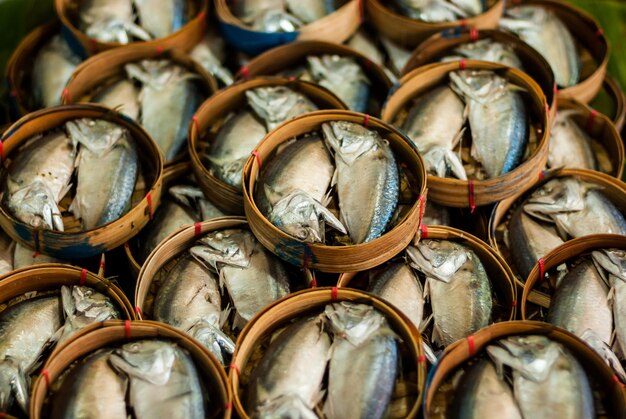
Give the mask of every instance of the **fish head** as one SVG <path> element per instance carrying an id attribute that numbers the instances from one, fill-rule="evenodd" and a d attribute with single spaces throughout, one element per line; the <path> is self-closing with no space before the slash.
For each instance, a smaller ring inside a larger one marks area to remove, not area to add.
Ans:
<path id="1" fill-rule="evenodd" d="M 504 94 L 509 84 L 507 80 L 497 75 L 493 71 L 483 70 L 460 70 L 449 73 L 451 81 L 451 87 L 455 92 L 461 96 L 475 101 L 482 104 L 486 104 Z"/>
<path id="2" fill-rule="evenodd" d="M 269 131 L 282 122 L 286 120 L 291 109 L 295 105 L 296 99 L 297 101 L 295 92 L 288 88 L 283 86 L 270 86 L 249 90 L 245 93 L 249 104 L 260 117 L 266 121 L 267 128 Z"/>
<path id="3" fill-rule="evenodd" d="M 468 261 L 469 257 L 468 251 L 460 244 L 445 240 L 436 240 L 426 239 L 419 242 L 416 247 L 412 246 L 407 247 L 406 252 L 412 266 L 416 268 L 428 276 L 441 281 L 448 283 L 463 265 Z"/>
<path id="4" fill-rule="evenodd" d="M 218 269 L 217 263 L 234 267 L 247 268 L 250 263 L 250 258 L 254 250 L 255 240 L 250 232 L 241 230 L 232 230 L 228 229 L 218 231 L 210 232 L 198 241 L 196 245 L 189 250 L 192 256 L 201 262 L 207 263 L 217 271 Z"/>
<path id="5" fill-rule="evenodd" d="M 274 33 L 281 32 L 293 32 L 305 24 L 301 20 L 283 10 L 277 9 L 267 9 L 256 15 L 256 16 L 253 20 L 252 28 L 258 31 Z"/>
<path id="6" fill-rule="evenodd" d="M 626 250 L 622 249 L 601 249 L 603 250 L 592 251 L 592 259 L 601 267 L 614 276 L 626 282 Z"/>
<path id="7" fill-rule="evenodd" d="M 363 72 L 361 67 L 354 58 L 345 56 L 333 55 L 323 55 L 321 56 L 311 56 L 307 57 L 307 64 L 313 78 L 319 82 L 324 81 L 331 86 L 341 87 L 345 83 L 353 80 L 362 81 L 369 84 L 369 80 Z"/>
<path id="8" fill-rule="evenodd" d="M 194 186 L 181 184 L 182 185 L 175 185 L 170 187 L 168 191 L 170 196 L 177 202 L 182 205 L 190 208 L 194 208 L 197 201 L 204 199 L 204 194 L 199 188 Z"/>
<path id="9" fill-rule="evenodd" d="M 335 337 L 347 340 L 354 345 L 357 346 L 364 341 L 370 336 L 378 331 L 383 327 L 387 328 L 387 322 L 384 316 L 373 307 L 365 304 L 358 304 L 344 301 L 343 302 L 326 305 L 324 313 L 328 320 L 331 329 Z"/>
<path id="10" fill-rule="evenodd" d="M 563 353 L 563 349 L 559 343 L 555 342 L 544 336 L 536 335 L 529 335 L 525 336 L 515 336 L 502 339 L 497 343 L 501 346 L 492 345 L 487 348 L 487 352 L 497 366 L 500 372 L 503 366 L 508 366 L 520 374 L 525 378 L 537 382 L 541 382 L 546 379 Z"/>
<path id="11" fill-rule="evenodd" d="M 176 349 L 175 344 L 165 341 L 153 339 L 154 340 L 141 340 L 129 343 L 114 351 L 110 359 L 113 366 L 132 377 L 136 377 L 156 385 L 165 385 L 169 380 L 174 363 L 176 359 Z"/>
<path id="12" fill-rule="evenodd" d="M 322 123 L 322 129 L 324 138 L 329 147 L 335 152 L 335 156 L 340 158 L 345 164 L 350 165 L 358 159 L 362 155 L 371 151 L 374 151 L 381 147 L 382 139 L 377 131 L 370 130 L 362 125 L 347 121 L 335 121 L 328 123 Z"/>
<path id="13" fill-rule="evenodd" d="M 22 221 L 36 228 L 43 228 L 52 230 L 63 231 L 64 227 L 62 217 L 55 198 L 46 184 L 39 180 L 37 180 L 32 183 L 7 196 L 7 205 L 11 208 L 14 215 Z"/>
<path id="14" fill-rule="evenodd" d="M 586 186 L 575 178 L 568 177 L 568 178 L 550 180 L 531 195 L 524 205 L 524 211 L 530 215 L 546 221 L 551 221 L 550 215 L 567 212 L 578 211 L 585 209 L 585 198 Z"/>
<path id="15" fill-rule="evenodd" d="M 74 144 L 80 144 L 85 147 L 91 152 L 99 156 L 103 156 L 122 138 L 129 135 L 127 130 L 119 125 L 100 119 L 82 118 L 66 122 L 66 127 L 69 136 Z"/>
<path id="16" fill-rule="evenodd" d="M 142 61 L 126 64 L 124 67 L 129 78 L 137 80 L 155 90 L 161 90 L 165 88 L 170 80 L 177 74 L 180 74 L 181 70 L 180 67 L 174 65 L 168 60 L 140 60 Z"/>

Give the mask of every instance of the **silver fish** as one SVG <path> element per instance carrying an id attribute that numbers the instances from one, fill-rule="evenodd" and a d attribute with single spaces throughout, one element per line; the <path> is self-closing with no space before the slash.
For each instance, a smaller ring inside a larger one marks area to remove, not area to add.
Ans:
<path id="1" fill-rule="evenodd" d="M 297 18 L 305 24 L 311 23 L 322 18 L 335 10 L 334 0 L 311 0 L 307 1 L 295 0 L 284 0 L 290 12 Z"/>
<path id="2" fill-rule="evenodd" d="M 103 42 L 115 42 L 125 44 L 130 43 L 133 37 L 146 41 L 151 39 L 151 35 L 142 28 L 134 23 L 133 5 L 131 0 L 86 0 L 81 2 L 79 16 L 79 28 L 90 38 L 96 39 Z"/>
<path id="3" fill-rule="evenodd" d="M 378 133 L 355 123 L 344 121 L 336 121 L 322 124 L 322 129 L 326 143 L 334 152 L 337 175 L 337 189 L 341 219 L 355 245 L 376 239 L 384 233 L 390 222 L 398 201 L 399 193 L 399 173 L 397 164 L 390 146 Z"/>
<path id="4" fill-rule="evenodd" d="M 462 180 L 466 180 L 467 176 L 460 157 L 453 150 L 458 144 L 462 136 L 465 119 L 465 105 L 456 93 L 447 86 L 439 86 L 418 98 L 415 102 L 402 126 L 403 130 L 415 144 L 425 160 L 429 172 L 440 177 L 447 177 L 450 173 Z"/>
<path id="5" fill-rule="evenodd" d="M 139 99 L 140 89 L 130 80 L 122 78 L 105 87 L 94 96 L 92 102 L 97 103 L 109 108 L 118 110 L 134 120 L 139 120 L 141 104 Z"/>
<path id="6" fill-rule="evenodd" d="M 454 55 L 444 57 L 440 61 L 455 61 L 462 58 L 476 60 L 486 61 L 498 63 L 514 68 L 523 69 L 521 60 L 511 45 L 495 41 L 491 39 L 481 39 L 476 41 L 463 44 L 454 49 Z"/>
<path id="7" fill-rule="evenodd" d="M 54 35 L 52 39 L 43 45 L 36 55 L 33 63 L 32 72 L 32 76 L 33 94 L 38 107 L 49 107 L 61 104 L 61 95 L 74 70 L 81 60 L 78 56 L 73 53 L 67 44 L 60 35 Z"/>
<path id="8" fill-rule="evenodd" d="M 321 56 L 311 56 L 307 57 L 308 68 L 316 82 L 331 91 L 348 106 L 349 109 L 358 112 L 366 112 L 370 95 L 370 86 L 371 82 L 361 67 L 354 58 L 345 56 L 333 55 L 323 55 Z"/>
<path id="9" fill-rule="evenodd" d="M 231 71 L 223 64 L 226 59 L 226 47 L 223 40 L 216 31 L 208 30 L 206 36 L 190 51 L 190 56 L 204 67 L 210 73 L 214 76 L 224 85 L 231 85 L 234 81 L 234 77 Z"/>
<path id="10" fill-rule="evenodd" d="M 242 190 L 242 171 L 244 163 L 261 140 L 263 139 L 267 132 L 265 127 L 252 112 L 244 110 L 236 114 L 229 116 L 213 141 L 212 141 L 208 157 L 211 168 L 214 175 L 226 183 L 233 186 L 239 190 Z"/>
<path id="11" fill-rule="evenodd" d="M 154 38 L 163 38 L 181 29 L 187 20 L 186 2 L 183 0 L 133 0 L 142 27 Z"/>
<path id="12" fill-rule="evenodd" d="M 626 382 L 626 371 L 615 353 L 607 343 L 601 340 L 593 330 L 587 329 L 581 334 L 580 338 L 604 359 L 605 363 L 613 370 L 622 382 Z"/>
<path id="13" fill-rule="evenodd" d="M 126 344 L 114 351 L 110 358 L 110 362 L 116 370 L 127 375 L 129 380 L 129 390 L 128 400 L 134 411 L 134 416 L 138 419 L 161 417 L 198 419 L 205 418 L 205 400 L 199 375 L 191 357 L 184 349 L 180 348 L 173 342 L 153 339 L 154 340 L 141 340 Z"/>
<path id="14" fill-rule="evenodd" d="M 462 9 L 447 1 L 443 0 L 394 0 L 395 5 L 400 12 L 409 18 L 429 22 L 440 22 L 453 21 L 469 16 Z"/>
<path id="15" fill-rule="evenodd" d="M 468 16 L 475 16 L 481 14 L 485 10 L 486 0 L 450 0 L 451 3 L 456 6 L 460 9 L 464 11 Z"/>
<path id="16" fill-rule="evenodd" d="M 77 192 L 69 209 L 77 219 L 81 219 L 83 228 L 89 230 L 116 220 L 128 211 L 138 174 L 138 156 L 136 146 L 129 133 L 125 128 L 107 121 L 82 118 L 67 122 L 66 127 L 72 140 L 82 145 L 78 159 L 78 169 Z"/>
<path id="17" fill-rule="evenodd" d="M 6 205 L 17 218 L 32 226 L 58 230 L 63 232 L 63 223 L 58 204 L 68 191 L 76 157 L 76 148 L 72 141 L 63 132 L 55 131 L 47 134 L 42 138 L 35 138 L 23 146 L 19 152 L 19 157 L 13 161 L 8 170 L 5 198 Z"/>
<path id="18" fill-rule="evenodd" d="M 499 176 L 512 170 L 518 166 L 522 160 L 529 137 L 527 111 L 522 97 L 507 80 L 490 71 L 482 70 L 466 70 L 449 73 L 453 88 L 464 97 L 469 109 L 469 120 L 472 136 L 472 156 L 481 163 L 487 174 L 491 178 Z"/>
<path id="19" fill-rule="evenodd" d="M 500 373 L 504 365 L 512 368 L 514 393 L 523 417 L 527 418 L 542 417 L 551 417 L 583 419 L 595 417 L 594 410 L 593 396 L 588 378 L 583 368 L 570 352 L 560 344 L 544 336 L 529 335 L 510 337 L 499 341 L 500 346 L 492 345 L 487 348 L 488 354 L 496 364 Z"/>
<path id="20" fill-rule="evenodd" d="M 493 364 L 488 360 L 482 359 L 470 366 L 464 372 L 458 385 L 455 389 L 454 397 L 450 403 L 449 417 L 461 419 L 475 419 L 492 417 L 496 416 L 503 419 L 522 419 L 522 415 L 513 395 L 512 391 L 508 384 L 499 377 Z"/>
<path id="21" fill-rule="evenodd" d="M 382 418 L 388 407 L 395 384 L 399 357 L 396 337 L 390 329 L 384 316 L 371 306 L 346 302 L 326 305 L 325 311 L 334 337 L 328 375 L 328 396 L 324 405 L 324 413 L 327 418 Z"/>
<path id="22" fill-rule="evenodd" d="M 284 122 L 300 115 L 317 110 L 319 109 L 308 97 L 285 86 L 269 86 L 249 90 L 245 92 L 248 103 L 260 118 L 264 119 L 268 132 Z"/>
<path id="23" fill-rule="evenodd" d="M 256 16 L 268 10 L 284 10 L 286 6 L 285 0 L 241 0 L 233 3 L 233 11 L 238 17 L 245 21 L 250 21 Z"/>
<path id="24" fill-rule="evenodd" d="M 57 392 L 52 396 L 51 405 L 51 419 L 67 419 L 83 417 L 95 418 L 124 418 L 128 416 L 125 398 L 128 384 L 127 379 L 113 370 L 108 361 L 111 351 L 107 350 L 91 354 L 72 368 L 64 379 Z"/>
<path id="25" fill-rule="evenodd" d="M 377 46 L 374 40 L 362 27 L 346 42 L 346 45 L 364 55 L 371 61 L 377 65 L 384 66 L 385 62 L 384 54 Z"/>
<path id="26" fill-rule="evenodd" d="M 187 135 L 187 128 L 195 111 L 201 103 L 202 99 L 198 87 L 194 81 L 199 78 L 199 76 L 178 65 L 173 64 L 166 60 L 144 60 L 138 63 L 132 63 L 125 66 L 126 71 L 131 78 L 138 80 L 143 83 L 140 95 L 141 99 L 141 123 L 153 138 L 163 153 L 166 162 L 171 161 L 179 152 L 185 143 Z"/>
<path id="27" fill-rule="evenodd" d="M 400 76 L 406 64 L 412 55 L 412 51 L 400 45 L 399 45 L 385 37 L 378 35 L 380 36 L 380 40 L 389 58 L 391 65 L 392 70 L 394 71 L 395 75 Z"/>
<path id="28" fill-rule="evenodd" d="M 550 132 L 549 152 L 547 166 L 551 168 L 580 168 L 584 169 L 597 170 L 597 160 L 592 145 L 592 140 L 587 133 L 582 130 L 571 116 L 577 112 L 565 110 L 558 112 L 556 119 Z"/>
<path id="29" fill-rule="evenodd" d="M 13 270 L 14 258 L 13 256 L 16 243 L 7 235 L 3 232 L 0 232 L 0 277 L 7 273 Z M 31 253 L 32 256 L 32 250 Z"/>
<path id="30" fill-rule="evenodd" d="M 529 5 L 508 8 L 505 17 L 500 20 L 500 26 L 515 33 L 525 42 L 540 53 L 547 61 L 554 72 L 557 85 L 564 87 L 569 87 L 578 83 L 581 73 L 582 64 L 572 35 L 565 24 L 552 12 L 541 6 Z"/>
<path id="31" fill-rule="evenodd" d="M 434 317 L 434 323 L 432 341 L 447 346 L 456 341 L 466 337 L 489 324 L 491 317 L 493 303 L 491 285 L 485 269 L 477 255 L 470 249 L 458 243 L 442 240 L 433 240 L 428 239 L 420 241 L 417 247 L 409 246 L 406 251 L 412 266 L 424 273 L 427 277 L 425 289 L 425 294 L 429 297 Z"/>
<path id="32" fill-rule="evenodd" d="M 248 386 L 247 404 L 249 412 L 258 412 L 257 417 L 276 417 L 275 412 L 283 410 L 285 405 L 300 406 L 300 417 L 317 417 L 311 412 L 323 396 L 322 383 L 330 353 L 331 342 L 328 334 L 323 331 L 323 322 L 320 316 L 299 321 L 289 326 L 274 339 L 253 371 Z"/>
<path id="33" fill-rule="evenodd" d="M 186 256 L 179 260 L 175 266 L 167 275 L 159 287 L 154 303 L 153 314 L 154 319 L 171 325 L 191 335 L 216 356 L 221 363 L 225 365 L 225 355 L 231 355 L 234 350 L 234 342 L 220 330 L 221 310 L 221 297 L 217 278 L 193 258 Z"/>
<path id="34" fill-rule="evenodd" d="M 0 411 L 7 412 L 16 403 L 24 413 L 28 412 L 30 388 L 30 380 L 29 375 L 33 373 L 39 359 L 45 348 L 51 344 L 62 324 L 61 302 L 57 295 L 49 297 L 38 297 L 26 300 L 13 305 L 0 312 Z"/>

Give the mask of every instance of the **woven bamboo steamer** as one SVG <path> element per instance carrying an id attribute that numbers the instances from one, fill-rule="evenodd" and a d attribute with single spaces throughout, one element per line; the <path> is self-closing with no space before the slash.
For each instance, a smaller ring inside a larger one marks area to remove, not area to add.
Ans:
<path id="1" fill-rule="evenodd" d="M 545 308 L 550 308 L 551 296 L 535 288 L 542 281 L 544 274 L 563 263 L 570 261 L 574 261 L 583 254 L 588 253 L 594 250 L 614 248 L 626 249 L 626 239 L 624 236 L 611 234 L 597 234 L 578 238 L 568 241 L 550 252 L 542 259 L 543 263 L 543 268 L 539 262 L 531 272 L 525 282 L 521 302 L 521 315 L 524 320 L 527 318 L 528 309 L 527 304 L 532 303 L 537 304 Z"/>
<path id="2" fill-rule="evenodd" d="M 326 88 L 311 82 L 274 77 L 257 77 L 241 81 L 221 90 L 203 103 L 196 113 L 193 122 L 189 125 L 188 146 L 193 171 L 204 194 L 214 204 L 225 213 L 243 215 L 244 211 L 243 196 L 242 192 L 233 186 L 226 183 L 212 174 L 210 169 L 203 162 L 200 156 L 201 152 L 208 147 L 208 142 L 202 138 L 208 131 L 216 135 L 224 119 L 230 112 L 244 108 L 247 104 L 245 93 L 248 90 L 261 87 L 276 86 L 285 86 L 308 97 L 321 109 L 347 109 L 345 104 Z"/>
<path id="3" fill-rule="evenodd" d="M 602 397 L 609 411 L 606 417 L 626 418 L 626 398 L 617 378 L 599 355 L 576 336 L 563 329 L 547 323 L 532 321 L 512 321 L 494 324 L 482 329 L 466 339 L 455 343 L 446 348 L 439 362 L 432 378 L 427 385 L 423 414 L 425 419 L 437 419 L 447 417 L 444 406 L 448 402 L 449 394 L 442 394 L 439 390 L 442 385 L 451 379 L 454 373 L 468 361 L 476 355 L 480 355 L 488 345 L 494 344 L 499 340 L 507 337 L 519 335 L 543 335 L 565 346 L 579 362 L 596 388 L 605 390 Z"/>
<path id="4" fill-rule="evenodd" d="M 583 63 L 581 79 L 577 85 L 558 90 L 559 97 L 573 98 L 585 103 L 590 102 L 597 94 L 601 88 L 605 77 L 610 53 L 610 45 L 599 23 L 592 15 L 568 2 L 560 0 L 516 0 L 511 2 L 510 6 L 513 7 L 520 4 L 541 6 L 550 10 L 564 23 L 578 44 L 583 46 L 592 56 L 583 57 Z"/>
<path id="5" fill-rule="evenodd" d="M 511 269 L 503 258 L 492 248 L 487 243 L 468 233 L 455 228 L 444 226 L 427 226 L 423 224 L 416 235 L 414 242 L 424 239 L 435 239 L 446 240 L 456 242 L 466 246 L 475 252 L 485 268 L 490 280 L 496 291 L 498 297 L 502 299 L 502 306 L 510 308 L 508 312 L 508 320 L 514 320 L 516 317 L 517 305 L 517 293 L 515 276 Z M 341 288 L 347 287 L 352 288 L 363 289 L 363 285 L 359 279 L 362 272 L 342 273 L 339 278 L 337 286 Z"/>
<path id="6" fill-rule="evenodd" d="M 306 61 L 306 57 L 312 55 L 323 55 L 327 54 L 352 57 L 357 61 L 371 82 L 372 96 L 378 100 L 382 106 L 392 85 L 392 83 L 383 68 L 374 63 L 362 54 L 351 48 L 337 43 L 318 41 L 298 41 L 274 48 L 254 58 L 243 66 L 236 75 L 236 78 L 241 79 L 262 75 L 274 75 L 279 72 L 293 67 Z M 378 115 L 378 110 L 369 110 L 372 115 Z"/>
<path id="7" fill-rule="evenodd" d="M 467 27 L 481 29 L 491 29 L 496 28 L 505 6 L 503 0 L 486 0 L 489 8 L 480 15 L 457 21 L 436 23 L 421 21 L 404 16 L 388 7 L 390 2 L 379 0 L 364 0 L 367 17 L 378 33 L 391 40 L 406 47 L 412 48 L 428 37 L 438 32 L 459 27 Z"/>
<path id="8" fill-rule="evenodd" d="M 128 129 L 141 153 L 138 154 L 145 181 L 149 187 L 144 197 L 119 219 L 91 230 L 76 232 L 62 232 L 43 229 L 37 229 L 17 219 L 5 208 L 4 204 L 0 205 L 0 227 L 13 239 L 39 252 L 63 259 L 78 259 L 97 255 L 121 245 L 137 234 L 151 218 L 160 201 L 162 185 L 163 161 L 157 146 L 147 133 L 138 125 L 126 117 L 106 108 L 90 104 L 81 104 L 48 108 L 29 114 L 18 121 L 5 131 L 1 138 L 2 150 L 1 156 L 4 164 L 12 158 L 11 153 L 35 135 L 58 127 L 67 121 L 79 118 L 92 118 L 105 119 Z M 5 168 L 0 173 L 0 178 L 5 179 L 7 172 Z"/>
<path id="9" fill-rule="evenodd" d="M 112 42 L 103 42 L 89 37 L 77 28 L 75 23 L 80 4 L 80 0 L 54 0 L 56 12 L 63 26 L 63 34 L 67 41 L 77 53 L 83 56 L 94 55 L 103 51 L 123 46 L 124 44 Z M 181 29 L 165 37 L 147 41 L 135 42 L 132 44 L 141 44 L 165 50 L 171 49 L 190 50 L 202 39 L 206 30 L 208 7 L 208 0 L 189 0 L 188 4 L 194 7 L 194 17 L 187 22 Z"/>
<path id="10" fill-rule="evenodd" d="M 544 167 L 548 157 L 549 135 L 548 103 L 539 85 L 526 74 L 519 70 L 494 63 L 471 60 L 463 60 L 458 62 L 443 63 L 426 65 L 412 71 L 400 80 L 400 85 L 388 99 L 382 113 L 382 120 L 392 124 L 400 111 L 408 106 L 414 98 L 437 85 L 446 82 L 449 73 L 463 68 L 470 70 L 475 69 L 496 71 L 513 83 L 526 89 L 532 101 L 528 110 L 538 124 L 538 143 L 537 148 L 528 159 L 524 161 L 513 170 L 501 176 L 485 180 L 466 181 L 450 178 L 444 178 L 428 175 L 429 199 L 443 205 L 453 207 L 475 207 L 491 204 L 507 198 L 520 189 L 530 186 Z"/>
<path id="11" fill-rule="evenodd" d="M 293 32 L 279 33 L 262 32 L 254 30 L 233 14 L 230 5 L 236 0 L 215 0 L 216 13 L 221 25 L 221 29 L 226 40 L 236 48 L 248 54 L 255 55 L 274 47 L 295 41 L 303 41 L 314 40 L 341 43 L 348 39 L 360 27 L 363 17 L 363 12 L 361 8 L 361 0 L 349 0 L 335 11 L 315 21 L 303 26 L 298 30 Z"/>
<path id="12" fill-rule="evenodd" d="M 523 64 L 524 70 L 541 88 L 550 107 L 550 117 L 555 118 L 557 106 L 556 85 L 553 72 L 546 60 L 535 50 L 516 36 L 505 31 L 494 29 L 480 30 L 473 28 L 456 28 L 432 35 L 418 46 L 413 52 L 402 71 L 403 77 L 413 70 L 422 66 L 435 63 L 444 57 L 453 53 L 454 49 L 462 45 L 481 40 L 487 39 L 511 46 Z"/>
<path id="13" fill-rule="evenodd" d="M 209 408 L 213 409 L 207 417 L 231 418 L 231 395 L 225 372 L 215 357 L 199 344 L 189 337 L 173 328 L 161 323 L 149 321 L 105 321 L 81 332 L 66 344 L 63 348 L 48 359 L 42 371 L 44 371 L 35 382 L 30 403 L 30 418 L 37 419 L 46 416 L 46 401 L 48 393 L 48 381 L 53 387 L 56 379 L 74 362 L 100 349 L 115 346 L 120 346 L 133 341 L 144 339 L 161 339 L 173 341 L 180 347 L 185 349 L 191 356 L 204 385 L 210 388 L 211 403 Z"/>
<path id="14" fill-rule="evenodd" d="M 618 131 L 621 132 L 626 118 L 626 96 L 619 84 L 613 77 L 606 75 L 604 81 L 603 88 L 612 100 L 615 106 L 615 112 L 610 116 Z"/>
<path id="15" fill-rule="evenodd" d="M 421 223 L 426 194 L 426 176 L 424 164 L 412 142 L 398 130 L 376 118 L 371 118 L 367 115 L 349 111 L 330 110 L 314 112 L 292 119 L 269 133 L 257 147 L 255 156 L 251 156 L 244 165 L 243 180 L 245 212 L 252 231 L 259 242 L 279 257 L 293 265 L 307 267 L 324 272 L 339 273 L 365 270 L 378 265 L 392 258 L 408 245 Z M 415 193 L 418 197 L 411 207 L 407 215 L 392 229 L 378 238 L 366 243 L 346 246 L 331 246 L 320 244 L 303 242 L 287 234 L 269 222 L 260 212 L 253 197 L 257 179 L 259 174 L 259 162 L 269 161 L 279 145 L 297 136 L 321 129 L 321 123 L 340 120 L 366 125 L 370 129 L 379 131 L 389 143 L 399 164 L 407 166 L 407 171 L 416 178 Z"/>
<path id="16" fill-rule="evenodd" d="M 249 373 L 250 368 L 248 364 L 252 355 L 259 347 L 261 339 L 266 338 L 273 332 L 293 320 L 314 312 L 321 312 L 327 304 L 344 301 L 371 305 L 383 314 L 387 319 L 391 328 L 400 338 L 402 364 L 405 371 L 410 371 L 411 388 L 406 390 L 413 390 L 418 393 L 405 417 L 410 418 L 416 417 L 420 407 L 426 375 L 426 365 L 421 336 L 419 332 L 407 317 L 395 308 L 372 294 L 357 290 L 333 287 L 323 287 L 298 292 L 277 301 L 260 312 L 245 326 L 238 338 L 229 373 L 229 381 L 237 414 L 242 418 L 250 418 L 245 410 L 240 395 L 240 387 Z M 410 394 L 401 394 L 399 398 L 405 398 Z M 396 399 L 395 394 L 392 399 Z"/>
<path id="17" fill-rule="evenodd" d="M 590 135 L 590 137 L 600 143 L 606 150 L 613 167 L 613 171 L 608 174 L 617 178 L 621 179 L 624 167 L 624 145 L 620 134 L 611 119 L 586 105 L 579 102 L 574 99 L 563 98 L 559 97 L 558 102 L 558 106 L 559 110 L 574 110 L 579 113 L 572 116 L 578 125 Z"/>
<path id="18" fill-rule="evenodd" d="M 616 178 L 600 172 L 582 169 L 562 169 L 552 171 L 542 172 L 534 185 L 517 191 L 514 195 L 498 203 L 494 206 L 492 214 L 489 221 L 489 244 L 508 261 L 505 245 L 497 238 L 497 230 L 498 226 L 508 221 L 509 214 L 516 204 L 520 203 L 522 199 L 530 194 L 543 184 L 552 179 L 557 178 L 571 176 L 578 178 L 582 181 L 597 185 L 602 188 L 602 193 L 615 205 L 619 208 L 622 213 L 626 214 L 626 184 Z M 524 284 L 518 278 L 517 283 L 520 289 L 524 288 Z M 513 265 L 511 265 L 512 270 L 517 273 Z"/>

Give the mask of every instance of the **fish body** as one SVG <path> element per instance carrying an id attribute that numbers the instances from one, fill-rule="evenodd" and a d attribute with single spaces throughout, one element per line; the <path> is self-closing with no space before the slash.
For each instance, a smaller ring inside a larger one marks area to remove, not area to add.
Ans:
<path id="1" fill-rule="evenodd" d="M 297 116 L 314 111 L 319 109 L 308 97 L 285 86 L 269 86 L 248 90 L 245 94 L 249 104 L 260 118 L 264 120 L 266 125 L 267 131 L 270 131 L 282 123 Z"/>
<path id="2" fill-rule="evenodd" d="M 365 30 L 361 28 L 349 39 L 346 45 L 364 55 L 374 63 L 381 66 L 384 66 L 385 62 L 383 51 L 379 49 L 371 36 L 369 36 Z"/>
<path id="3" fill-rule="evenodd" d="M 461 58 L 493 62 L 520 69 L 524 69 L 521 60 L 511 45 L 506 44 L 492 40 L 487 38 L 463 44 L 454 49 L 454 55 L 445 57 L 440 61 L 446 61 L 457 60 Z"/>
<path id="4" fill-rule="evenodd" d="M 311 56 L 307 57 L 308 68 L 312 76 L 316 82 L 331 91 L 348 106 L 349 109 L 358 112 L 367 112 L 368 104 L 370 93 L 370 80 L 354 57 L 344 57 L 336 55 L 324 55 L 322 56 Z"/>
<path id="5" fill-rule="evenodd" d="M 16 243 L 12 240 L 9 236 L 2 232 L 0 232 L 0 276 L 2 276 L 7 273 L 8 273 L 14 269 L 14 255 Z M 32 250 L 31 255 L 32 257 Z"/>
<path id="6" fill-rule="evenodd" d="M 443 0 L 395 0 L 394 2 L 399 11 L 406 16 L 410 18 L 427 22 L 446 22 L 458 20 L 458 19 L 468 17 L 466 12 L 451 2 Z"/>
<path id="7" fill-rule="evenodd" d="M 130 80 L 124 78 L 116 81 L 104 88 L 93 97 L 92 102 L 100 104 L 111 109 L 117 109 L 134 120 L 138 120 L 140 113 L 141 104 L 139 99 L 140 89 Z"/>
<path id="8" fill-rule="evenodd" d="M 86 0 L 81 2 L 79 16 L 79 28 L 90 38 L 103 42 L 115 42 L 124 44 L 128 44 L 134 37 L 146 41 L 151 39 L 150 34 L 134 23 L 133 3 L 132 0 Z"/>
<path id="9" fill-rule="evenodd" d="M 201 42 L 200 42 L 190 51 L 190 56 L 204 67 L 210 73 L 218 79 L 223 85 L 228 86 L 234 82 L 234 77 L 232 73 L 224 64 L 226 57 L 226 47 L 222 38 L 216 33 L 209 30 Z"/>
<path id="10" fill-rule="evenodd" d="M 334 0 L 311 0 L 307 1 L 295 0 L 284 0 L 290 12 L 301 21 L 306 24 L 316 21 L 331 13 L 335 10 Z"/>
<path id="11" fill-rule="evenodd" d="M 142 26 L 153 38 L 163 38 L 181 29 L 186 22 L 186 2 L 183 0 L 133 0 L 135 6 Z"/>
<path id="12" fill-rule="evenodd" d="M 558 114 L 550 132 L 549 153 L 547 163 L 549 168 L 580 168 L 584 169 L 597 170 L 598 165 L 594 151 L 592 147 L 592 139 L 578 125 L 572 117 L 572 113 L 567 111 L 561 111 Z"/>
<path id="13" fill-rule="evenodd" d="M 337 189 L 342 222 L 355 245 L 377 239 L 385 232 L 397 205 L 399 194 L 399 171 L 394 155 L 388 143 L 376 132 L 354 123 L 345 121 L 336 121 L 322 124 L 322 129 L 326 143 L 334 152 L 337 171 Z"/>
<path id="14" fill-rule="evenodd" d="M 59 105 L 61 101 L 62 92 L 70 78 L 76 67 L 81 61 L 79 57 L 74 54 L 60 35 L 55 35 L 38 51 L 35 57 L 33 65 L 32 74 L 33 94 L 38 107 L 49 107 Z"/>

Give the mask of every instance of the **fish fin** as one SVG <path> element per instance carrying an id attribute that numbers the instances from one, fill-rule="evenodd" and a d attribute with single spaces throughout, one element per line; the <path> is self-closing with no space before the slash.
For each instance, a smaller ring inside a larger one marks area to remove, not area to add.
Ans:
<path id="1" fill-rule="evenodd" d="M 233 309 L 229 303 L 220 313 L 219 320 L 219 325 L 221 329 L 226 323 Z M 223 294 L 223 289 L 221 291 Z"/>
<path id="2" fill-rule="evenodd" d="M 4 412 L 8 412 L 16 401 L 24 413 L 28 413 L 28 401 L 29 389 L 26 381 L 27 377 L 21 373 L 18 366 L 12 358 L 7 357 L 0 362 L 0 411 Z"/>
<path id="3" fill-rule="evenodd" d="M 431 342 L 441 345 L 443 345 L 443 337 L 442 332 L 440 329 L 439 325 L 435 322 L 433 325 L 433 329 L 431 337 Z"/>
<path id="4" fill-rule="evenodd" d="M 434 314 L 432 312 L 427 318 L 422 320 L 419 325 L 419 329 L 420 333 L 423 333 L 427 328 L 433 319 L 434 318 Z"/>
<path id="5" fill-rule="evenodd" d="M 461 180 L 467 180 L 467 175 L 465 169 L 461 160 L 459 156 L 451 150 L 446 150 L 444 156 L 445 161 L 446 165 L 457 178 Z"/>
<path id="6" fill-rule="evenodd" d="M 247 320 L 245 320 L 236 310 L 235 315 L 233 321 L 233 329 L 238 330 L 242 330 L 245 326 L 247 324 Z"/>
<path id="7" fill-rule="evenodd" d="M 422 342 L 425 355 L 428 362 L 432 364 L 432 365 L 436 365 L 438 363 L 438 359 L 437 356 L 431 346 L 424 340 Z"/>

